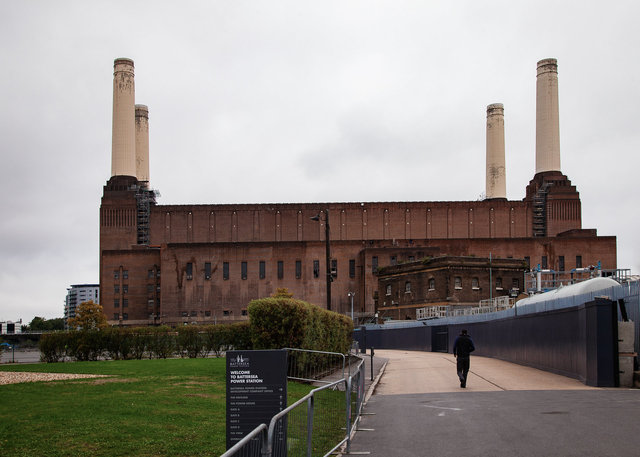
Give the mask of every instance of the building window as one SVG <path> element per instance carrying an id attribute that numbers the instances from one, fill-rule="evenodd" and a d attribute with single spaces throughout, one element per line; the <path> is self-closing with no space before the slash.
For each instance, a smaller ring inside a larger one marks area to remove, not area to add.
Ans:
<path id="1" fill-rule="evenodd" d="M 333 277 L 337 277 L 338 273 L 337 272 L 337 259 L 332 259 L 331 262 L 331 276 Z"/>
<path id="2" fill-rule="evenodd" d="M 314 260 L 313 263 L 313 272 L 314 278 L 318 278 L 319 276 L 319 271 L 320 267 L 319 260 Z"/>
<path id="3" fill-rule="evenodd" d="M 193 278 L 193 265 L 190 261 L 186 266 L 186 279 L 188 280 L 192 280 Z"/>
<path id="4" fill-rule="evenodd" d="M 128 299 L 123 299 L 122 304 L 123 308 L 128 307 Z"/>
<path id="5" fill-rule="evenodd" d="M 124 294 L 128 293 L 128 285 L 123 285 L 123 292 Z"/>
<path id="6" fill-rule="evenodd" d="M 565 260 L 564 256 L 559 256 L 558 259 L 558 270 L 561 271 L 565 271 Z"/>
<path id="7" fill-rule="evenodd" d="M 113 275 L 114 275 L 114 279 L 117 279 L 115 280 L 119 279 L 119 272 L 118 270 L 114 270 Z"/>
<path id="8" fill-rule="evenodd" d="M 530 258 L 529 256 L 525 256 L 524 258 L 526 266 L 530 269 Z"/>
<path id="9" fill-rule="evenodd" d="M 513 278 L 512 281 L 512 289 L 519 290 L 519 279 L 517 278 Z"/>
<path id="10" fill-rule="evenodd" d="M 191 316 L 194 317 L 198 316 L 197 315 L 197 311 L 193 310 L 191 312 Z"/>
<path id="11" fill-rule="evenodd" d="M 242 280 L 246 280 L 247 278 L 247 263 L 246 261 L 242 261 L 241 264 L 241 278 Z"/>
<path id="12" fill-rule="evenodd" d="M 278 279 L 283 279 L 284 275 L 284 262 L 282 261 L 278 261 L 277 264 L 277 275 Z"/>
<path id="13" fill-rule="evenodd" d="M 119 308 L 120 304 L 120 303 L 119 299 L 114 299 L 114 306 L 115 308 Z"/>
<path id="14" fill-rule="evenodd" d="M 457 289 L 462 289 L 462 278 L 458 276 L 456 276 L 454 280 L 454 288 Z"/>
<path id="15" fill-rule="evenodd" d="M 119 315 L 118 313 L 114 313 L 113 318 L 115 320 L 119 320 Z"/>
<path id="16" fill-rule="evenodd" d="M 356 274 L 356 263 L 355 259 L 350 259 L 349 262 L 349 277 L 351 278 L 355 278 Z"/>
<path id="17" fill-rule="evenodd" d="M 378 268 L 378 257 L 376 256 L 372 256 L 372 273 L 374 274 L 377 272 Z"/>
<path id="18" fill-rule="evenodd" d="M 210 280 L 211 278 L 212 271 L 211 270 L 211 263 L 209 262 L 205 262 L 204 269 L 204 276 L 205 280 Z"/>
<path id="19" fill-rule="evenodd" d="M 409 256 L 408 259 L 409 262 L 414 262 L 415 260 L 415 256 Z"/>
<path id="20" fill-rule="evenodd" d="M 260 261 L 259 264 L 259 278 L 261 279 L 265 279 L 266 275 L 266 265 L 265 261 Z"/>
<path id="21" fill-rule="evenodd" d="M 154 285 L 152 284 L 147 284 L 147 291 L 150 295 L 151 294 L 154 292 Z"/>
<path id="22" fill-rule="evenodd" d="M 119 285 L 115 285 L 114 288 L 114 293 L 119 294 L 120 290 L 120 289 Z"/>
<path id="23" fill-rule="evenodd" d="M 123 313 L 122 317 L 124 321 L 125 320 L 128 320 L 128 313 Z"/>
<path id="24" fill-rule="evenodd" d="M 159 268 L 156 273 L 156 277 L 159 278 L 161 277 L 161 271 Z"/>
<path id="25" fill-rule="evenodd" d="M 230 312 L 231 314 L 230 310 L 223 310 L 223 316 L 230 316 Z"/>
<path id="26" fill-rule="evenodd" d="M 407 282 L 409 281 L 405 282 L 405 293 L 411 293 L 411 282 Z"/>
<path id="27" fill-rule="evenodd" d="M 154 272 L 151 268 L 149 271 L 148 269 L 148 279 L 153 279 L 155 275 L 154 276 Z"/>
<path id="28" fill-rule="evenodd" d="M 122 275 L 123 279 L 128 279 L 128 270 L 123 270 L 123 274 Z"/>
<path id="29" fill-rule="evenodd" d="M 188 313 L 186 311 L 182 311 L 181 314 L 182 317 L 188 317 Z"/>
<path id="30" fill-rule="evenodd" d="M 502 283 L 502 278 L 497 276 L 495 284 L 496 290 L 503 290 Z"/>
<path id="31" fill-rule="evenodd" d="M 390 256 L 390 265 L 397 265 L 397 256 Z"/>
<path id="32" fill-rule="evenodd" d="M 473 277 L 475 278 L 472 278 L 472 289 L 477 290 L 479 290 L 480 289 L 479 284 L 479 279 L 477 277 Z"/>
<path id="33" fill-rule="evenodd" d="M 302 263 L 300 260 L 296 260 L 295 265 L 295 273 L 296 279 L 300 279 L 302 275 Z"/>
<path id="34" fill-rule="evenodd" d="M 582 256 L 580 255 L 576 255 L 576 268 L 582 268 Z"/>
<path id="35" fill-rule="evenodd" d="M 203 313 L 205 313 L 205 317 L 210 317 L 211 315 L 211 311 L 209 310 L 207 310 Z"/>
<path id="36" fill-rule="evenodd" d="M 229 263 L 227 262 L 223 262 L 223 280 L 228 280 L 229 278 Z"/>
<path id="37" fill-rule="evenodd" d="M 152 298 L 150 299 L 148 299 L 148 305 L 149 307 L 153 307 L 154 303 L 154 299 Z"/>
<path id="38" fill-rule="evenodd" d="M 434 278 L 430 278 L 429 281 L 429 290 L 435 290 L 435 280 Z"/>
<path id="39" fill-rule="evenodd" d="M 241 315 L 243 316 L 247 316 L 248 314 L 246 309 L 242 309 L 241 311 Z"/>
<path id="40" fill-rule="evenodd" d="M 386 288 L 386 294 L 387 296 L 391 296 L 392 289 L 391 285 L 387 285 Z"/>
<path id="41" fill-rule="evenodd" d="M 544 270 L 548 269 L 548 265 L 547 256 L 542 256 L 541 267 Z"/>

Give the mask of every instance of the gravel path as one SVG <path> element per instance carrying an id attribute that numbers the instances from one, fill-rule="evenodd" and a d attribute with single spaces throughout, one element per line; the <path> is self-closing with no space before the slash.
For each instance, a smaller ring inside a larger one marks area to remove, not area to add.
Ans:
<path id="1" fill-rule="evenodd" d="M 27 382 L 54 381 L 58 380 L 79 379 L 90 378 L 107 377 L 109 376 L 103 375 L 75 374 L 55 373 L 44 373 L 22 372 L 0 372 L 0 385 Z"/>

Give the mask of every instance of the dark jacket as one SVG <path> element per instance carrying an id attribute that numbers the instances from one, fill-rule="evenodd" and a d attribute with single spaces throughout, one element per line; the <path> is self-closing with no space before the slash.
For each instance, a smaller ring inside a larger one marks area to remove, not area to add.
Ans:
<path id="1" fill-rule="evenodd" d="M 473 342 L 471 338 L 467 335 L 461 335 L 456 338 L 454 343 L 453 352 L 454 356 L 461 358 L 468 358 L 470 353 L 474 351 L 475 347 Z"/>

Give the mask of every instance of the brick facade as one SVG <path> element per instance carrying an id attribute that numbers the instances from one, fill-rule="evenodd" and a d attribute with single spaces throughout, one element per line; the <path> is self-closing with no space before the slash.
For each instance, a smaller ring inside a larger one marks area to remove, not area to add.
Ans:
<path id="1" fill-rule="evenodd" d="M 105 185 L 100 214 L 100 266 L 101 302 L 111 324 L 141 325 L 219 322 L 245 319 L 246 307 L 250 300 L 270 295 L 279 287 L 287 287 L 296 297 L 326 307 L 325 244 L 324 210 L 329 209 L 332 259 L 336 262 L 337 274 L 332 284 L 332 311 L 350 312 L 349 292 L 355 292 L 354 309 L 358 312 L 373 314 L 375 310 L 374 296 L 379 287 L 373 269 L 397 263 L 444 255 L 524 259 L 531 265 L 543 264 L 556 269 L 562 258 L 566 269 L 573 268 L 578 260 L 584 266 L 601 262 L 603 268 L 616 268 L 616 237 L 597 237 L 596 231 L 581 229 L 579 194 L 564 175 L 552 172 L 536 175 L 527 189 L 527 197 L 520 202 L 503 199 L 460 202 L 406 202 L 210 205 L 151 205 L 148 217 L 148 244 L 140 244 L 140 203 L 135 199 L 140 186 L 134 177 L 115 176 Z M 545 195 L 545 236 L 534 236 L 535 199 L 546 180 L 555 180 Z M 320 222 L 310 219 L 320 213 Z"/>

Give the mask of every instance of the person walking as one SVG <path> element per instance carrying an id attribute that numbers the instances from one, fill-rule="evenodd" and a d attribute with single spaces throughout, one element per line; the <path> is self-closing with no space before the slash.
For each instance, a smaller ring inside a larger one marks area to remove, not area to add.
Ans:
<path id="1" fill-rule="evenodd" d="M 470 366 L 470 353 L 474 351 L 475 349 L 474 343 L 468 334 L 466 329 L 462 329 L 460 334 L 456 339 L 454 343 L 453 350 L 454 357 L 456 357 L 457 372 L 460 382 L 460 388 L 466 388 L 467 377 Z"/>

